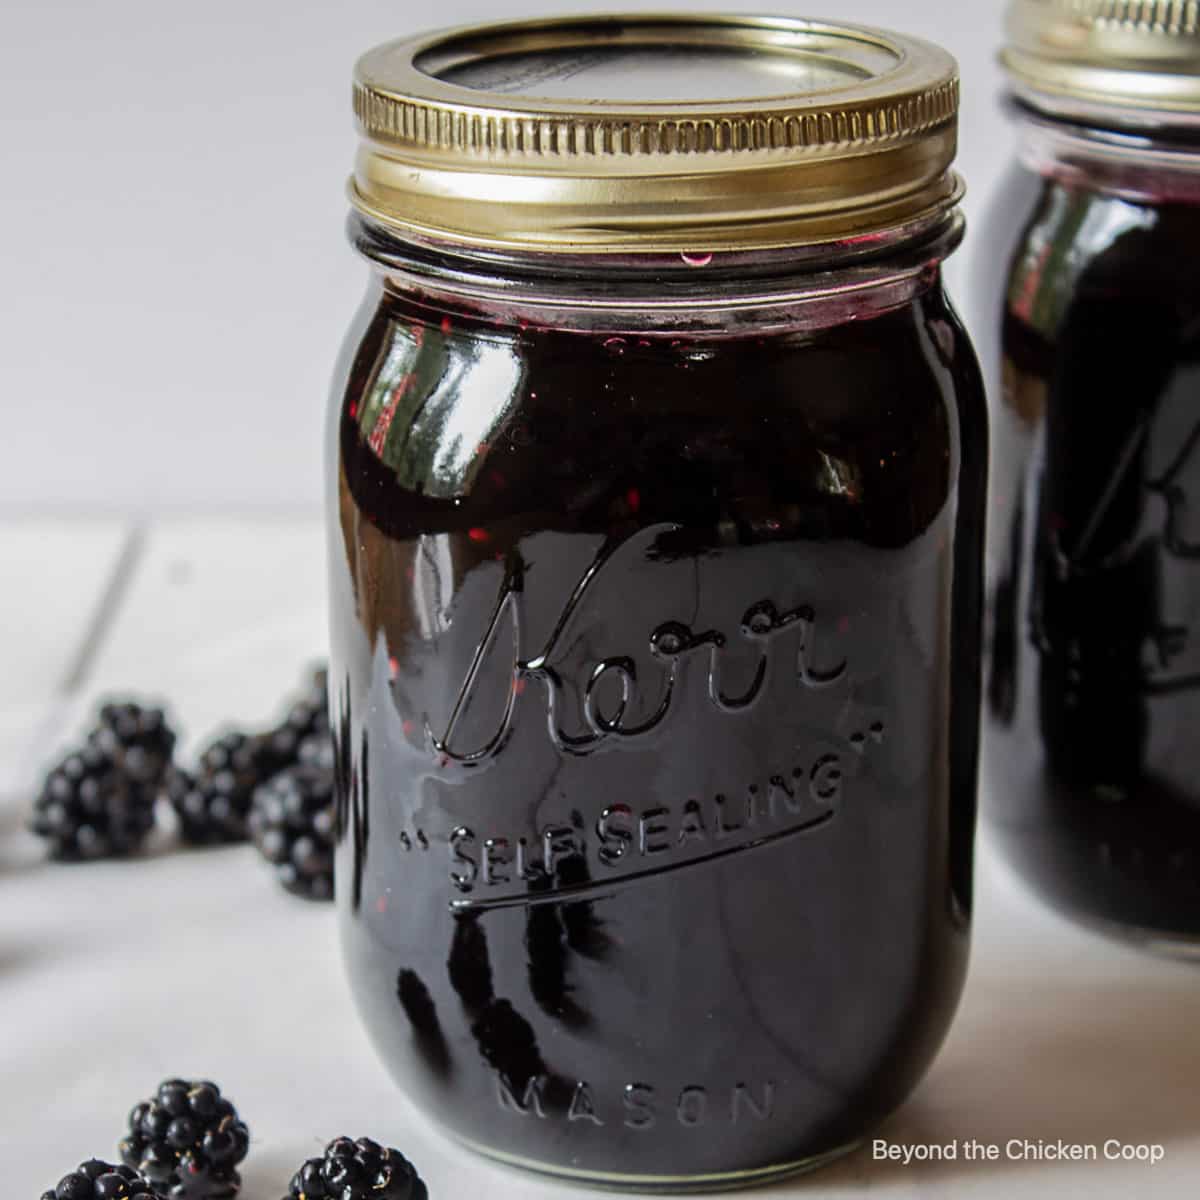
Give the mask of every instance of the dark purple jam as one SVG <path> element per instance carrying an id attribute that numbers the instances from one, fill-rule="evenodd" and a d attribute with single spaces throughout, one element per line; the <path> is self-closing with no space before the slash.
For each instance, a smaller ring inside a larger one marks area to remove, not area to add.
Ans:
<path id="1" fill-rule="evenodd" d="M 1012 261 L 1002 319 L 1003 385 L 996 408 L 995 577 L 987 703 L 987 789 L 989 816 L 1015 866 L 1046 896 L 1070 914 L 1141 938 L 1185 942 L 1200 939 L 1200 508 L 1200 205 L 1128 199 L 1020 171 L 1012 177 L 996 208 L 1029 214 Z"/>
<path id="2" fill-rule="evenodd" d="M 427 1114 L 476 1147 L 546 1170 L 652 1187 L 738 1183 L 838 1151 L 862 1137 L 911 1090 L 940 1043 L 960 991 L 967 945 L 976 776 L 986 439 L 984 402 L 973 353 L 934 275 L 889 312 L 813 329 L 707 337 L 658 330 L 617 335 L 502 323 L 439 303 L 377 290 L 365 308 L 336 388 L 332 561 L 334 699 L 341 803 L 337 887 L 351 981 L 372 1038 L 404 1089 Z"/>

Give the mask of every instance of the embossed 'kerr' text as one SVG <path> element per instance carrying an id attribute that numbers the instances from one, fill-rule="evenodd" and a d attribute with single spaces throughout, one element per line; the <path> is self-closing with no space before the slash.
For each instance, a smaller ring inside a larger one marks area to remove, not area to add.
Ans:
<path id="1" fill-rule="evenodd" d="M 735 634 L 716 629 L 696 630 L 681 621 L 666 621 L 648 632 L 649 652 L 660 668 L 655 702 L 639 720 L 628 719 L 638 690 L 643 685 L 633 658 L 619 654 L 593 664 L 582 689 L 584 727 L 572 731 L 564 727 L 561 714 L 564 679 L 555 664 L 568 629 L 600 575 L 621 553 L 642 551 L 657 538 L 680 527 L 668 524 L 648 527 L 627 540 L 607 546 L 577 582 L 544 647 L 536 654 L 524 655 L 523 595 L 525 568 L 519 556 L 510 556 L 493 612 L 457 694 L 443 732 L 438 734 L 427 716 L 424 725 L 429 746 L 444 762 L 472 768 L 488 764 L 505 744 L 515 718 L 517 698 L 526 679 L 539 682 L 545 690 L 549 736 L 561 753 L 586 754 L 604 745 L 645 736 L 663 723 L 675 702 L 682 663 L 693 654 L 707 659 L 706 686 L 709 701 L 720 713 L 735 714 L 752 707 L 764 693 L 771 671 L 780 669 L 780 654 L 773 650 L 783 634 L 793 635 L 791 662 L 786 665 L 802 688 L 821 689 L 837 683 L 846 674 L 846 661 L 820 664 L 815 647 L 815 611 L 806 605 L 782 612 L 767 598 L 749 605 Z M 457 725 L 481 682 L 483 661 L 500 642 L 507 622 L 512 666 L 505 679 L 507 694 L 499 722 L 491 735 L 473 746 L 458 743 Z M 737 695 L 725 690 L 721 657 L 734 637 L 758 648 L 759 658 L 751 682 Z M 602 711 L 603 688 L 615 688 L 620 696 L 609 712 Z"/>

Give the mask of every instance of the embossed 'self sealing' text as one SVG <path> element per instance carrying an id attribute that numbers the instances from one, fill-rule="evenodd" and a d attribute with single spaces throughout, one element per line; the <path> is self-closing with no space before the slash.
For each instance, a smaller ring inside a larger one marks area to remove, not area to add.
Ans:
<path id="1" fill-rule="evenodd" d="M 486 832 L 460 825 L 449 834 L 450 884 L 462 895 L 483 891 L 478 904 L 529 900 L 529 887 L 542 899 L 603 884 L 617 878 L 629 878 L 708 859 L 817 828 L 833 818 L 840 802 L 847 768 L 842 754 L 824 753 L 807 768 L 795 767 L 788 775 L 774 774 L 762 784 L 752 783 L 741 797 L 718 794 L 705 800 L 691 797 L 674 806 L 660 803 L 638 806 L 621 801 L 604 807 L 591 827 L 564 822 L 548 822 L 532 835 Z M 601 872 L 586 883 L 561 884 L 560 867 L 568 858 L 600 863 Z M 861 755 L 867 744 L 883 742 L 883 723 L 873 722 L 867 735 L 850 743 Z"/>

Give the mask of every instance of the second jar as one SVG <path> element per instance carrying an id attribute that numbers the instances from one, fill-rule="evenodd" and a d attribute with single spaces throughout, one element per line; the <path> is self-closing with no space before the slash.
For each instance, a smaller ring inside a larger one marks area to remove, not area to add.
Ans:
<path id="1" fill-rule="evenodd" d="M 987 812 L 1012 862 L 1054 905 L 1107 932 L 1185 954 L 1200 951 L 1200 495 L 1200 29 L 1192 5 L 1020 0 L 1011 7 L 1006 54 L 1021 152 L 994 205 L 982 282 L 988 366 L 996 375 L 991 647 L 986 709 Z"/>

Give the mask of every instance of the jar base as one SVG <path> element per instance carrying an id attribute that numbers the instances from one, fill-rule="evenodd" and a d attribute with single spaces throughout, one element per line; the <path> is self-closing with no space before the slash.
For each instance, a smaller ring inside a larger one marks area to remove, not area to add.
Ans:
<path id="1" fill-rule="evenodd" d="M 700 1194 L 739 1190 L 762 1186 L 790 1177 L 817 1170 L 851 1153 L 863 1144 L 864 1139 L 860 1138 L 820 1154 L 756 1169 L 687 1175 L 628 1174 L 624 1173 L 582 1170 L 546 1163 L 512 1154 L 462 1138 L 455 1138 L 465 1147 L 482 1156 L 519 1169 L 614 1192 L 626 1191 L 653 1194 Z"/>
<path id="2" fill-rule="evenodd" d="M 1082 930 L 1151 954 L 1183 961 L 1200 962 L 1200 928 L 1196 927 L 1194 908 L 1186 910 L 1175 900 L 1167 903 L 1162 890 L 1138 878 L 1129 883 L 1113 875 L 1107 859 L 1098 853 L 1096 834 L 1050 823 L 1017 828 L 992 816 L 988 823 L 994 842 L 1008 868 L 1037 899 Z"/>
<path id="3" fill-rule="evenodd" d="M 1155 955 L 1200 964 L 1200 935 L 1174 932 L 1110 921 L 1065 909 L 1065 915 L 1087 930 Z"/>

